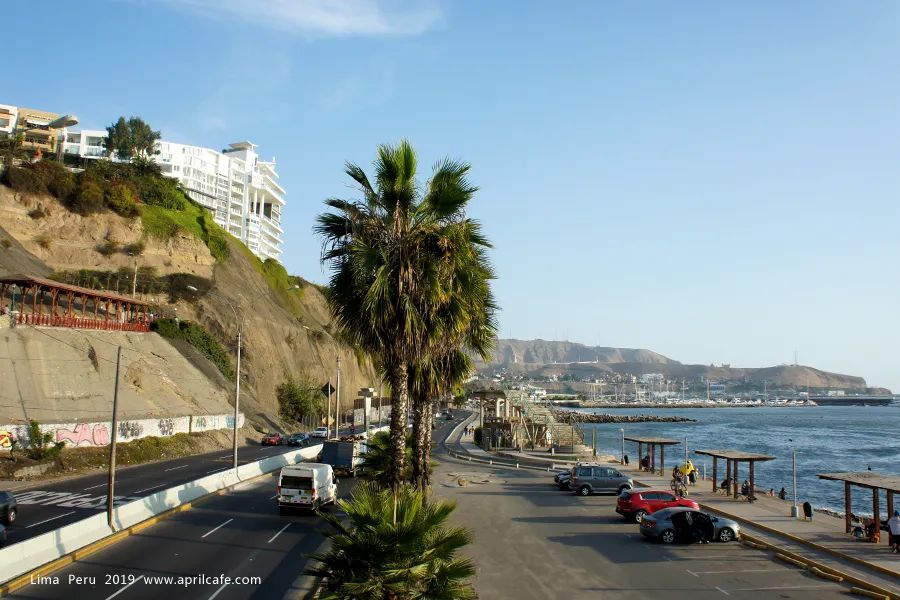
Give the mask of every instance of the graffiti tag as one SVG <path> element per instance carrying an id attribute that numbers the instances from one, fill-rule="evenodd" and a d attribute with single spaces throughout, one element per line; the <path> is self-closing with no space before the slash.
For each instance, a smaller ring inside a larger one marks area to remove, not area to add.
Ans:
<path id="1" fill-rule="evenodd" d="M 68 442 L 75 446 L 88 445 L 102 446 L 110 444 L 108 427 L 104 424 L 97 424 L 79 423 L 71 431 L 67 429 L 56 429 L 56 442 Z"/>

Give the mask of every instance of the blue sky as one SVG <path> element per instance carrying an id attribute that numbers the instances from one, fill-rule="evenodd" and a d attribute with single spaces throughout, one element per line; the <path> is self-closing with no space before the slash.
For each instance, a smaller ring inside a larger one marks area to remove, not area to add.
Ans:
<path id="1" fill-rule="evenodd" d="M 326 280 L 312 226 L 326 196 L 352 196 L 342 169 L 346 159 L 369 167 L 377 144 L 409 137 L 420 153 L 423 179 L 434 162 L 446 155 L 470 161 L 479 193 L 471 211 L 494 241 L 503 337 L 565 339 L 589 344 L 649 348 L 685 362 L 762 366 L 791 362 L 796 349 L 802 364 L 866 377 L 870 384 L 900 389 L 900 208 L 900 4 L 888 1 L 626 3 L 622 2 L 422 2 L 349 0 L 336 8 L 325 0 L 258 3 L 253 0 L 89 0 L 42 3 L 45 18 L 36 30 L 32 11 L 12 11 L 5 45 L 15 56 L 5 63 L 1 102 L 76 113 L 86 128 L 103 127 L 120 115 L 141 115 L 171 140 L 218 148 L 243 138 L 257 142 L 264 157 L 276 157 L 288 200 L 284 262 L 290 271 L 319 282 Z"/>

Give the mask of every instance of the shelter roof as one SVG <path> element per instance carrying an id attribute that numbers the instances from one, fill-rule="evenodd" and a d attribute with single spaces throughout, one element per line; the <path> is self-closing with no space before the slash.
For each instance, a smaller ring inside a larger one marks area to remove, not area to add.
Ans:
<path id="1" fill-rule="evenodd" d="M 695 450 L 694 453 L 713 457 L 739 461 L 748 461 L 752 462 L 773 460 L 777 457 L 767 455 L 733 450 L 728 450 L 717 449 L 713 450 Z"/>
<path id="2" fill-rule="evenodd" d="M 862 471 L 860 472 L 849 472 L 818 474 L 818 478 L 829 480 L 849 482 L 851 484 L 874 489 L 882 489 L 900 492 L 900 475 L 883 474 L 871 471 Z"/>
<path id="3" fill-rule="evenodd" d="M 0 277 L 0 283 L 20 285 L 24 287 L 28 287 L 34 285 L 38 285 L 45 288 L 53 289 L 85 296 L 107 300 L 123 302 L 138 306 L 150 306 L 150 303 L 130 297 L 107 291 L 90 289 L 51 280 L 40 277 L 16 274 Z"/>
<path id="4" fill-rule="evenodd" d="M 628 441 L 637 442 L 647 444 L 660 445 L 664 446 L 669 445 L 676 445 L 681 443 L 681 441 L 667 438 L 645 437 L 625 437 L 624 439 Z"/>

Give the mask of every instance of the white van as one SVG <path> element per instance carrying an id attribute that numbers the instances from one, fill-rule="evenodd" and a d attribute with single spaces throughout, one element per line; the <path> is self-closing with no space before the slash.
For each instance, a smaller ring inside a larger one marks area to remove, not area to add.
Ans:
<path id="1" fill-rule="evenodd" d="M 334 503 L 337 498 L 337 481 L 331 465 L 315 463 L 305 463 L 283 467 L 280 473 L 277 491 L 277 502 L 280 512 L 284 513 L 288 508 L 302 508 L 314 510 L 326 504 Z"/>

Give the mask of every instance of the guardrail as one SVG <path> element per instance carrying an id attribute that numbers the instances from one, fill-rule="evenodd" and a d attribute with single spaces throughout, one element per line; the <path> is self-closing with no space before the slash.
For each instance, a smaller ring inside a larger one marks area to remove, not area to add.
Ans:
<path id="1" fill-rule="evenodd" d="M 301 463 L 313 458 L 321 451 L 321 446 L 310 446 L 239 466 L 236 472 L 231 468 L 187 483 L 171 487 L 146 497 L 114 508 L 113 513 L 113 529 L 108 526 L 106 512 L 100 513 L 33 538 L 0 549 L 0 585 L 22 575 L 135 525 L 178 507 L 289 465 Z"/>

